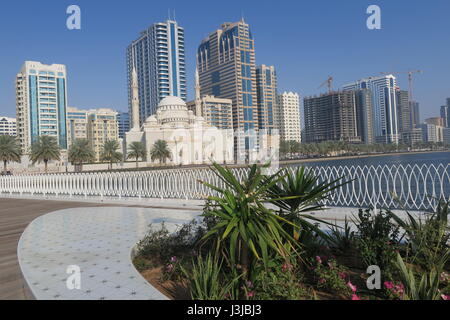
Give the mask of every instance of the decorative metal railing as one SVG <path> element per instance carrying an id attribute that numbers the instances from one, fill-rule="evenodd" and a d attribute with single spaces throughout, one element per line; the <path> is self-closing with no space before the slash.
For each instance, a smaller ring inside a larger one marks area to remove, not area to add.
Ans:
<path id="1" fill-rule="evenodd" d="M 68 196 L 127 197 L 152 198 L 196 199 L 203 199 L 214 192 L 198 181 L 204 181 L 223 187 L 223 182 L 209 169 L 179 169 L 139 172 L 86 173 L 33 175 L 0 176 L 0 193 L 17 194 Z M 331 182 L 340 178 L 346 183 L 335 190 L 324 203 L 329 206 L 366 207 L 371 206 L 379 208 L 405 208 L 409 210 L 431 210 L 436 207 L 439 199 L 450 200 L 450 165 L 427 165 L 390 165 L 368 166 L 330 166 L 306 167 L 319 177 L 319 182 L 326 181 Z M 239 179 L 244 179 L 248 172 L 247 168 L 232 169 Z M 287 170 L 296 170 L 293 166 Z"/>

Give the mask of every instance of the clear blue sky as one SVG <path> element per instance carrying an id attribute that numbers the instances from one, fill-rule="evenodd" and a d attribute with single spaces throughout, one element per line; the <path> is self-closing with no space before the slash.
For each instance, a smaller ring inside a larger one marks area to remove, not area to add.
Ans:
<path id="1" fill-rule="evenodd" d="M 193 84 L 195 65 L 195 51 L 203 37 L 216 29 L 225 21 L 237 21 L 243 15 L 251 27 L 256 43 L 256 54 L 257 64 L 275 65 L 278 71 L 279 91 L 290 90 L 299 92 L 302 96 L 320 93 L 319 86 L 331 74 L 335 79 L 335 88 L 363 77 L 377 75 L 381 72 L 401 71 L 411 69 L 423 69 L 425 73 L 417 76 L 415 83 L 415 96 L 421 104 L 422 119 L 439 115 L 439 108 L 450 94 L 450 0 L 419 1 L 397 0 L 309 0 L 283 0 L 171 1 L 129 0 L 125 1 L 87 0 L 28 0 L 1 2 L 0 10 L 0 115 L 15 116 L 14 78 L 25 60 L 36 60 L 47 64 L 56 63 L 66 64 L 68 71 L 69 105 L 82 108 L 109 107 L 127 111 L 127 98 L 125 64 L 125 50 L 128 44 L 138 36 L 139 32 L 155 22 L 166 20 L 168 16 L 168 9 L 176 10 L 176 19 L 185 29 L 185 34 L 189 87 L 189 97 L 193 97 Z M 80 5 L 82 12 L 82 31 L 70 31 L 66 29 L 66 8 L 71 4 Z M 366 28 L 366 9 L 371 4 L 378 4 L 382 10 L 382 30 L 372 32 Z M 406 75 L 400 75 L 399 83 L 402 88 L 407 89 Z"/>

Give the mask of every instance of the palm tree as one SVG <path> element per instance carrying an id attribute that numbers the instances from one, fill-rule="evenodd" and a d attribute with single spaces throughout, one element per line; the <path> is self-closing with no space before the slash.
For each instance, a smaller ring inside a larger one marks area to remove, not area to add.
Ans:
<path id="1" fill-rule="evenodd" d="M 29 157 L 33 164 L 37 163 L 44 162 L 45 166 L 45 173 L 49 172 L 48 171 L 48 161 L 53 160 L 60 161 L 60 149 L 56 137 L 50 136 L 39 136 L 37 140 L 31 145 L 31 152 Z"/>
<path id="2" fill-rule="evenodd" d="M 144 143 L 140 142 L 134 142 L 130 144 L 128 148 L 130 151 L 128 152 L 127 159 L 134 158 L 136 161 L 136 168 L 140 167 L 138 161 L 140 157 L 143 161 L 145 158 L 147 153 L 146 148 Z"/>
<path id="3" fill-rule="evenodd" d="M 78 165 L 80 171 L 82 171 L 82 167 L 83 163 L 86 163 L 95 161 L 95 154 L 88 140 L 86 139 L 78 139 L 74 141 L 69 150 L 68 157 L 70 162 L 75 165 Z"/>
<path id="4" fill-rule="evenodd" d="M 10 161 L 16 162 L 20 162 L 21 152 L 20 147 L 17 142 L 17 141 L 13 136 L 1 135 L 0 138 L 0 159 L 3 161 L 4 165 L 4 173 L 8 172 L 7 171 L 7 163 Z"/>
<path id="5" fill-rule="evenodd" d="M 123 154 L 120 152 L 116 150 L 119 149 L 119 143 L 115 140 L 109 140 L 104 143 L 102 152 L 101 157 L 100 156 L 101 161 L 108 161 L 109 163 L 109 170 L 112 170 L 112 167 L 113 163 L 117 163 L 123 159 Z"/>
<path id="6" fill-rule="evenodd" d="M 163 140 L 157 140 L 153 146 L 150 152 L 152 162 L 158 159 L 160 163 L 164 163 L 165 164 L 167 159 L 171 157 L 171 151 L 169 150 L 167 142 Z"/>

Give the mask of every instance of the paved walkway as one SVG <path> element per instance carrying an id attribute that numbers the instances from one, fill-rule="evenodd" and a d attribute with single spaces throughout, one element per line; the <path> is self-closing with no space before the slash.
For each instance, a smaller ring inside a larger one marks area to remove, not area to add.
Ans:
<path id="1" fill-rule="evenodd" d="M 157 229 L 163 221 L 170 232 L 175 232 L 179 226 L 194 219 L 200 212 L 184 210 L 119 207 L 109 208 L 77 208 L 61 210 L 47 214 L 36 219 L 27 227 L 20 239 L 18 249 L 18 258 L 24 277 L 33 296 L 39 300 L 167 300 L 167 298 L 144 279 L 132 264 L 132 250 L 148 231 L 150 224 Z M 67 269 L 74 265 L 79 271 L 81 289 L 69 289 L 67 284 L 69 276 Z"/>
<path id="2" fill-rule="evenodd" d="M 19 239 L 28 224 L 38 217 L 47 213 L 68 208 L 91 207 L 119 206 L 138 207 L 160 207 L 164 205 L 154 202 L 147 202 L 139 204 L 133 202 L 107 203 L 83 201 L 79 199 L 78 201 L 54 201 L 38 200 L 38 198 L 30 199 L 4 198 L 0 198 L 0 300 L 17 300 L 26 298 L 23 287 L 24 281 L 17 258 L 17 250 Z"/>

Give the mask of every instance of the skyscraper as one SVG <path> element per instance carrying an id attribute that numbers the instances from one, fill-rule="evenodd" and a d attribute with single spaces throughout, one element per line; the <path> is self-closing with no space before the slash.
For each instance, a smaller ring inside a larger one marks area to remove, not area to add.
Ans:
<path id="1" fill-rule="evenodd" d="M 411 131 L 413 127 L 412 123 L 413 117 L 411 108 L 411 104 L 409 100 L 409 92 L 407 91 L 398 89 L 396 92 L 397 105 L 398 125 L 398 129 L 400 133 Z"/>
<path id="2" fill-rule="evenodd" d="M 197 56 L 197 64 L 200 82 L 201 92 L 201 96 L 211 95 L 220 98 L 232 99 L 233 104 L 233 128 L 236 130 L 250 131 L 258 128 L 257 100 L 256 89 L 256 74 L 254 40 L 250 31 L 249 25 L 242 20 L 235 23 L 224 23 L 219 30 L 212 32 L 207 38 L 203 40 L 198 49 Z"/>
<path id="3" fill-rule="evenodd" d="M 357 82 L 344 86 L 344 90 L 369 89 L 372 93 L 374 126 L 375 138 L 378 143 L 398 143 L 399 139 L 398 121 L 397 118 L 396 79 L 393 75 L 385 75 L 387 76 L 371 77 L 359 80 Z"/>
<path id="4" fill-rule="evenodd" d="M 166 96 L 177 96 L 186 101 L 187 95 L 185 61 L 184 34 L 184 30 L 175 20 L 167 20 L 166 22 L 154 24 L 146 30 L 141 32 L 139 38 L 131 43 L 127 49 L 127 65 L 128 95 L 130 115 L 132 106 L 132 96 L 133 66 L 136 68 L 139 92 L 139 116 L 141 125 L 151 115 L 155 114 L 159 102 Z"/>
<path id="5" fill-rule="evenodd" d="M 129 131 L 130 129 L 130 117 L 128 112 L 118 112 L 117 118 L 118 124 L 118 136 L 123 139 L 125 137 L 125 133 Z"/>
<path id="6" fill-rule="evenodd" d="M 440 114 L 443 119 L 444 123 L 444 127 L 450 127 L 450 98 L 449 100 L 448 98 L 447 102 L 449 105 L 445 106 L 441 106 Z"/>
<path id="7" fill-rule="evenodd" d="M 413 128 L 417 128 L 419 127 L 421 123 L 420 118 L 420 114 L 419 103 L 415 101 L 413 101 L 409 103 L 411 104 L 410 110 L 411 108 L 412 126 Z"/>
<path id="8" fill-rule="evenodd" d="M 283 141 L 294 141 L 301 142 L 302 139 L 301 134 L 300 104 L 299 95 L 293 92 L 285 92 L 277 96 L 277 104 L 280 111 L 280 115 L 279 119 L 280 127 L 279 127 L 281 139 Z"/>
<path id="9" fill-rule="evenodd" d="M 66 67 L 60 64 L 46 65 L 32 61 L 26 61 L 16 77 L 16 103 L 17 125 L 17 133 L 23 153 L 27 152 L 32 143 L 36 141 L 40 135 L 51 136 L 56 138 L 60 148 L 67 149 L 67 126 L 66 122 L 67 108 L 67 80 Z"/>
<path id="10" fill-rule="evenodd" d="M 270 132 L 274 129 L 279 129 L 279 116 L 280 118 L 279 110 L 277 106 L 277 76 L 274 66 L 261 65 L 257 67 L 256 72 L 257 97 L 258 115 L 258 125 L 259 129 L 266 129 Z"/>
<path id="11" fill-rule="evenodd" d="M 355 91 L 356 115 L 357 130 L 357 134 L 365 144 L 372 144 L 375 142 L 373 126 L 373 117 L 372 94 L 369 89 L 361 89 Z"/>

